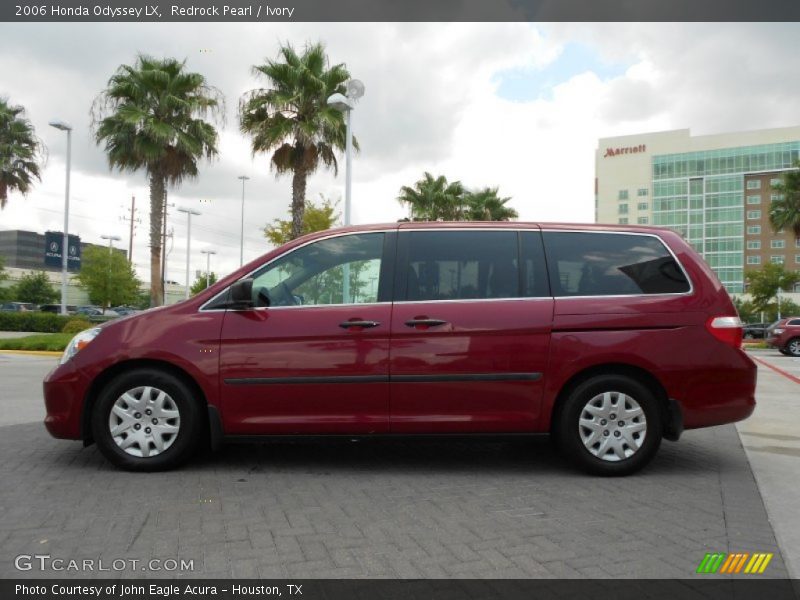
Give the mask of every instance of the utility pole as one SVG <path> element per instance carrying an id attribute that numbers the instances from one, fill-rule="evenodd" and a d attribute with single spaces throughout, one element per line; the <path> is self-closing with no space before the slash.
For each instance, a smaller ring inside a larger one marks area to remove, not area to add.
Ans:
<path id="1" fill-rule="evenodd" d="M 167 232 L 167 191 L 165 188 L 164 195 L 163 210 L 162 221 L 163 225 L 162 238 L 161 275 L 162 289 L 162 305 L 166 305 L 166 277 L 165 273 L 166 265 L 166 254 Z"/>
<path id="2" fill-rule="evenodd" d="M 131 206 L 129 210 L 129 216 L 122 216 L 122 221 L 130 221 L 129 248 L 128 253 L 128 259 L 131 264 L 133 264 L 132 257 L 132 253 L 134 237 L 135 224 L 142 221 L 136 217 L 135 196 L 132 196 L 131 201 Z"/>

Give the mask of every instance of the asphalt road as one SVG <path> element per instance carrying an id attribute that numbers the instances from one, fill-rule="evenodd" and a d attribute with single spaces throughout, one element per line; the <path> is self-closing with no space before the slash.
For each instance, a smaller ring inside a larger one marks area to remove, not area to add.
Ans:
<path id="1" fill-rule="evenodd" d="M 760 375 L 758 411 L 742 431 L 769 513 L 734 425 L 686 432 L 679 443 L 664 443 L 657 459 L 642 474 L 622 479 L 593 478 L 574 471 L 544 441 L 505 443 L 382 442 L 289 444 L 281 443 L 226 447 L 213 457 L 202 457 L 179 471 L 155 474 L 128 474 L 111 468 L 93 447 L 52 439 L 44 432 L 40 381 L 56 360 L 0 354 L 0 417 L 0 577 L 56 577 L 64 572 L 18 572 L 14 567 L 14 556 L 39 553 L 70 559 L 135 559 L 121 573 L 84 572 L 67 575 L 164 577 L 165 571 L 141 570 L 142 561 L 173 559 L 194 561 L 192 567 L 167 574 L 185 577 L 602 577 L 691 578 L 706 552 L 775 552 L 767 575 L 786 577 L 785 556 L 794 560 L 796 515 L 791 513 L 800 462 L 790 453 L 770 450 L 796 441 L 763 436 L 795 435 L 784 412 L 800 388 L 782 375 Z M 787 461 L 774 473 L 774 456 Z"/>

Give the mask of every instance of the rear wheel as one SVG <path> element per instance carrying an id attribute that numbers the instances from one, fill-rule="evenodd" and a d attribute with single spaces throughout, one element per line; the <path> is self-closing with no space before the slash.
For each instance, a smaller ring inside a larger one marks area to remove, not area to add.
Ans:
<path id="1" fill-rule="evenodd" d="M 786 354 L 795 357 L 800 357 L 800 338 L 794 338 L 790 340 L 786 346 Z"/>
<path id="2" fill-rule="evenodd" d="M 663 427 L 662 414 L 657 399 L 647 387 L 633 378 L 617 375 L 600 375 L 587 380 L 574 389 L 563 404 L 555 431 L 560 447 L 578 466 L 591 473 L 599 475 L 627 475 L 639 470 L 652 460 L 660 445 Z"/>
<path id="3" fill-rule="evenodd" d="M 102 390 L 94 407 L 92 418 L 92 430 L 94 438 L 104 456 L 115 465 L 128 470 L 151 471 L 170 469 L 185 463 L 195 451 L 200 435 L 200 409 L 188 386 L 180 379 L 158 369 L 138 369 L 115 379 Z"/>

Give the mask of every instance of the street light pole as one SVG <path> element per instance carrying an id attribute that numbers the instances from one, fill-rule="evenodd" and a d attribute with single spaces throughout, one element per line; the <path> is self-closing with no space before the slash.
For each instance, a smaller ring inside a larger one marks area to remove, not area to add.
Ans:
<path id="1" fill-rule="evenodd" d="M 192 209 L 182 208 L 178 208 L 178 211 L 187 214 L 187 244 L 186 267 L 186 278 L 185 299 L 189 299 L 190 287 L 190 256 L 191 234 L 191 219 L 192 215 L 200 215 L 200 212 Z"/>
<path id="2" fill-rule="evenodd" d="M 242 182 L 241 210 L 241 219 L 240 242 L 240 268 L 243 264 L 243 242 L 244 220 L 244 213 L 245 191 L 245 183 L 250 177 L 243 175 L 238 177 Z"/>
<path id="3" fill-rule="evenodd" d="M 53 120 L 48 124 L 62 131 L 66 131 L 67 135 L 66 172 L 65 197 L 64 228 L 62 246 L 62 273 L 61 296 L 61 315 L 67 315 L 67 299 L 68 265 L 68 254 L 69 248 L 68 233 L 69 211 L 70 187 L 71 157 L 71 135 L 72 127 L 68 124 L 62 121 Z"/>
<path id="4" fill-rule="evenodd" d="M 108 240 L 109 253 L 110 255 L 113 251 L 113 242 L 116 241 L 121 241 L 122 238 L 120 236 L 112 235 L 100 235 L 101 239 L 105 239 Z"/>
<path id="5" fill-rule="evenodd" d="M 216 254 L 216 251 L 210 250 L 201 250 L 201 253 L 206 254 L 207 258 L 206 281 L 206 288 L 210 287 L 210 256 Z"/>
<path id="6" fill-rule="evenodd" d="M 327 100 L 327 105 L 346 114 L 346 133 L 345 156 L 346 161 L 345 192 L 344 226 L 349 226 L 351 222 L 352 186 L 352 114 L 356 101 L 364 95 L 365 87 L 361 80 L 354 79 L 347 82 L 346 87 L 346 95 L 339 93 L 332 94 Z M 349 264 L 344 264 L 343 269 L 343 303 L 348 303 L 350 295 L 350 271 Z"/>

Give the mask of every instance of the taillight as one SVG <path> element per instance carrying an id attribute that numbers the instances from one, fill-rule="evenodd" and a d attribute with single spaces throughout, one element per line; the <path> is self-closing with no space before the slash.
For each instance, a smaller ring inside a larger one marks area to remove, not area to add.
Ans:
<path id="1" fill-rule="evenodd" d="M 720 316 L 710 318 L 706 324 L 706 328 L 715 338 L 736 348 L 740 348 L 742 343 L 743 325 L 739 317 L 735 316 Z"/>

